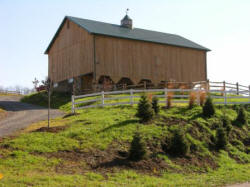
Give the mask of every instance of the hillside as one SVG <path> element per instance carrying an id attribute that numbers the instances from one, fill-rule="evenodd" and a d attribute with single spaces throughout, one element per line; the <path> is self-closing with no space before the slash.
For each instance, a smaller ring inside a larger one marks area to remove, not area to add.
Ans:
<path id="1" fill-rule="evenodd" d="M 202 114 L 202 107 L 196 106 L 190 109 L 186 106 L 175 106 L 169 109 L 161 107 L 160 113 L 149 122 L 142 124 L 136 116 L 136 106 L 118 106 L 80 110 L 77 115 L 66 115 L 62 118 L 52 120 L 52 126 L 48 131 L 46 122 L 36 123 L 25 129 L 17 136 L 1 140 L 0 147 L 0 172 L 4 177 L 0 182 L 5 186 L 25 186 L 29 185 L 40 186 L 74 186 L 78 185 L 107 186 L 179 186 L 217 186 L 248 181 L 250 174 L 250 157 L 249 153 L 250 147 L 250 106 L 245 106 L 248 124 L 239 127 L 235 121 L 239 106 L 217 106 L 215 116 L 206 119 Z M 189 146 L 189 151 L 184 155 L 174 155 L 164 147 L 168 146 L 168 140 L 172 137 L 175 131 L 180 129 L 184 132 L 184 136 Z M 147 154 L 145 158 L 139 161 L 132 161 L 128 159 L 130 144 L 136 131 L 139 132 L 145 143 Z M 228 143 L 224 149 L 216 148 L 216 132 L 222 125 L 222 119 L 225 114 L 233 124 L 227 133 Z M 55 105 L 66 111 L 70 112 L 70 103 L 65 102 Z M 34 101 L 37 95 L 32 95 Z"/>
<path id="2" fill-rule="evenodd" d="M 48 105 L 48 95 L 46 91 L 40 91 L 42 92 L 35 93 L 28 95 L 24 96 L 21 100 L 21 102 L 23 102 L 31 104 L 39 105 L 45 107 L 49 106 Z M 59 107 L 64 105 L 71 101 L 71 95 L 67 93 L 65 93 L 53 92 L 51 96 L 51 108 L 59 108 Z"/>

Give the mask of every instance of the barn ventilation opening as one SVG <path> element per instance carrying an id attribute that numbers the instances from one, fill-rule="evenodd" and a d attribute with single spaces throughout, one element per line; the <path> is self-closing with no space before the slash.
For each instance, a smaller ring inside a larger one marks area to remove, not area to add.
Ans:
<path id="1" fill-rule="evenodd" d="M 131 80 L 131 79 L 124 77 L 120 79 L 117 84 L 118 85 L 124 84 L 129 85 L 133 85 L 134 84 Z"/>
<path id="2" fill-rule="evenodd" d="M 111 76 L 107 76 L 103 75 L 102 77 L 101 75 L 98 81 L 99 86 L 101 89 L 102 90 L 111 90 L 113 87 L 114 82 L 113 81 L 110 77 Z"/>
<path id="3" fill-rule="evenodd" d="M 147 79 L 141 79 L 141 82 L 140 80 L 139 85 L 146 88 L 151 87 L 155 86 L 154 85 L 151 80 Z"/>

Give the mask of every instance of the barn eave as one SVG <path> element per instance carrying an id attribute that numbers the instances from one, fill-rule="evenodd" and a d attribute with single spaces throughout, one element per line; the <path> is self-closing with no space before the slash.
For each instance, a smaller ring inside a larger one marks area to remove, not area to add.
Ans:
<path id="1" fill-rule="evenodd" d="M 204 51 L 208 52 L 211 51 L 211 50 L 196 43 L 181 36 L 172 34 L 168 34 L 168 35 L 176 37 L 182 41 L 184 42 L 182 42 L 176 43 L 158 40 L 154 40 L 146 38 L 141 37 L 141 38 L 136 37 L 138 36 L 129 35 L 125 35 L 109 32 L 111 33 L 101 30 L 101 25 L 98 29 L 94 28 L 88 28 L 89 24 L 82 24 L 81 19 L 83 22 L 85 21 L 102 24 L 106 24 L 108 26 L 113 27 L 117 27 L 118 25 L 100 22 L 78 18 L 73 17 L 69 16 L 65 16 L 63 20 L 46 50 L 45 50 L 44 54 L 48 54 L 50 49 L 52 46 L 67 19 L 78 25 L 80 27 L 84 29 L 89 33 L 91 34 L 107 36 L 111 37 L 120 38 L 138 41 L 142 41 L 147 42 L 173 46 L 187 48 Z M 160 35 L 165 34 L 167 35 L 167 33 L 161 33 L 156 31 L 152 31 L 141 29 L 134 28 L 136 29 L 133 29 L 138 31 L 136 32 L 150 32 L 153 34 L 155 33 Z M 126 30 L 129 31 L 127 28 L 119 28 L 122 30 L 126 32 Z"/>

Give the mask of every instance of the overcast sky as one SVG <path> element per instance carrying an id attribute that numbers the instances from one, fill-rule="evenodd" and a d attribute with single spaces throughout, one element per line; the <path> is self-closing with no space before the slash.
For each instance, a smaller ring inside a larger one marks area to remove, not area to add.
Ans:
<path id="1" fill-rule="evenodd" d="M 44 0 L 40 1 L 22 0 L 0 0 L 0 86 L 13 86 L 18 85 L 32 87 L 32 80 L 36 77 L 40 80 L 44 78 L 47 74 L 47 67 L 48 59 L 44 52 L 59 26 L 65 15 L 73 16 L 116 24 L 119 24 L 121 19 L 125 14 L 126 7 L 130 9 L 129 16 L 133 19 L 134 27 L 176 34 L 180 35 L 204 46 L 212 50 L 208 55 L 208 79 L 215 81 L 220 81 L 239 82 L 245 85 L 250 85 L 250 0 L 166 0 L 153 0 L 149 1 L 135 0 L 64 0 Z"/>

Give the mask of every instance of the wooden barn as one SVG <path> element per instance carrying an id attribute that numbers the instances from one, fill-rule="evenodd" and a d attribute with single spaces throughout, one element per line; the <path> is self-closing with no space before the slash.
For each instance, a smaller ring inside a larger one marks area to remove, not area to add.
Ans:
<path id="1" fill-rule="evenodd" d="M 132 20 L 127 14 L 121 21 L 120 25 L 111 24 L 73 17 L 66 16 L 63 20 L 60 26 L 45 52 L 48 56 L 48 74 L 54 85 L 58 91 L 69 91 L 74 87 L 77 92 L 81 92 L 85 90 L 102 89 L 104 86 L 113 88 L 119 85 L 136 85 L 142 82 L 156 86 L 169 81 L 187 82 L 202 81 L 207 81 L 207 68 L 206 53 L 210 50 L 202 46 L 180 36 L 174 34 L 170 34 L 136 28 L 133 29 Z"/>

